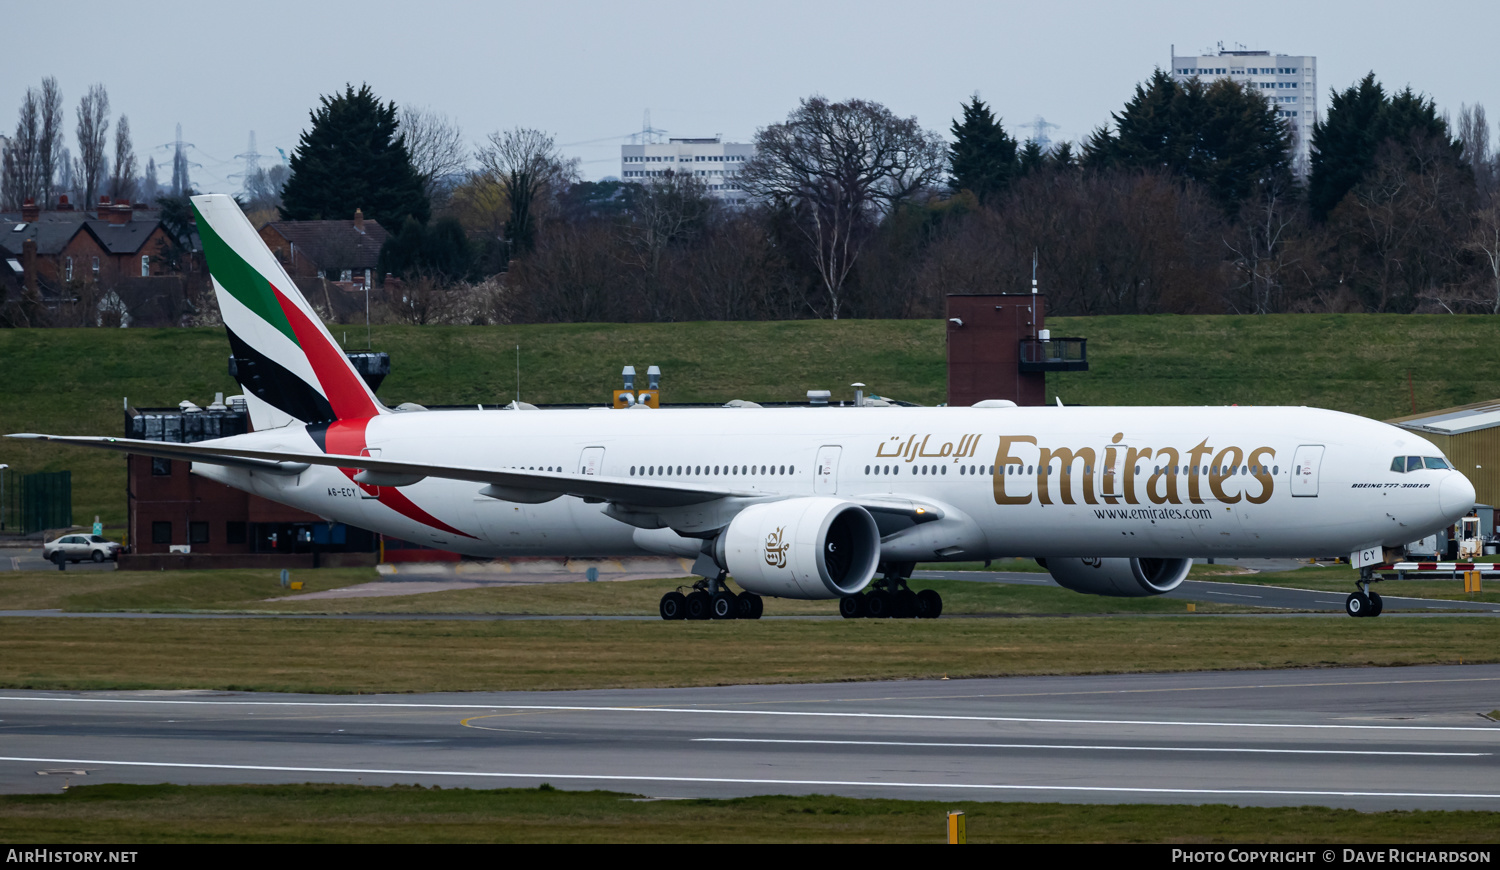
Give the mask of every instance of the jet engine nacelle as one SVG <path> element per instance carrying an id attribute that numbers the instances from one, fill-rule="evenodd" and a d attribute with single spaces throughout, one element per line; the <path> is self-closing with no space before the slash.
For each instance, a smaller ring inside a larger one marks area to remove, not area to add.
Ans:
<path id="1" fill-rule="evenodd" d="M 1059 585 L 1076 592 L 1115 597 L 1143 597 L 1172 592 L 1186 577 L 1193 561 L 1189 558 L 1098 558 L 1088 559 L 1066 558 L 1051 558 L 1039 561 Z"/>
<path id="2" fill-rule="evenodd" d="M 792 599 L 830 599 L 858 593 L 872 580 L 880 558 L 880 535 L 874 518 L 860 505 L 832 497 L 813 496 L 752 505 L 737 513 L 716 543 L 716 557 L 741 587 L 758 594 Z"/>

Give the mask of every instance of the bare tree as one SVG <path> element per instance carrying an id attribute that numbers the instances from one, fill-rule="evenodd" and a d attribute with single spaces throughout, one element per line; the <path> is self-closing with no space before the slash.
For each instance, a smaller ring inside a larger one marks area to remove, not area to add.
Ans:
<path id="1" fill-rule="evenodd" d="M 741 174 L 744 187 L 762 200 L 793 213 L 809 247 L 834 320 L 838 318 L 844 301 L 845 285 L 875 225 L 896 206 L 937 185 L 945 168 L 945 145 L 938 134 L 921 129 L 915 118 L 899 119 L 882 105 L 857 99 L 833 104 L 820 96 L 805 99 L 786 121 L 760 130 L 756 135 L 757 153 Z"/>
<path id="2" fill-rule="evenodd" d="M 109 195 L 116 200 L 135 198 L 138 168 L 131 138 L 128 116 L 122 114 L 116 126 L 113 169 L 109 185 Z"/>
<path id="3" fill-rule="evenodd" d="M 76 130 L 79 153 L 77 164 L 77 183 L 81 184 L 83 208 L 92 207 L 108 173 L 108 157 L 109 99 L 103 84 L 96 84 L 90 88 L 80 100 L 77 111 L 77 125 Z"/>
<path id="4" fill-rule="evenodd" d="M 1238 282 L 1230 287 L 1226 307 L 1230 312 L 1263 314 L 1286 311 L 1289 302 L 1282 273 L 1296 265 L 1297 258 L 1288 252 L 1300 229 L 1302 212 L 1296 207 L 1289 179 L 1275 179 L 1266 185 L 1256 198 L 1247 199 L 1241 207 L 1239 220 L 1225 227 L 1224 244 L 1230 253 Z"/>
<path id="5" fill-rule="evenodd" d="M 644 280 L 643 300 L 648 318 L 653 321 L 670 320 L 671 294 L 663 279 L 663 258 L 669 246 L 690 242 L 704 231 L 716 204 L 709 198 L 706 183 L 690 174 L 669 172 L 666 176 L 652 179 L 636 191 L 630 221 L 623 226 L 633 266 L 639 269 Z"/>
<path id="6" fill-rule="evenodd" d="M 398 129 L 403 137 L 413 166 L 421 178 L 426 195 L 431 199 L 444 199 L 454 180 L 466 168 L 468 156 L 460 126 L 445 115 L 434 110 L 405 107 L 400 112 Z"/>
<path id="7" fill-rule="evenodd" d="M 40 203 L 43 208 L 50 207 L 53 196 L 56 176 L 63 161 L 63 98 L 55 77 L 50 76 L 43 79 L 38 103 L 39 133 L 37 152 L 37 168 L 39 180 Z"/>
<path id="8" fill-rule="evenodd" d="M 41 131 L 40 118 L 40 95 L 34 88 L 28 88 L 21 106 L 14 137 L 4 155 L 3 178 L 3 207 L 7 209 L 19 209 L 26 199 L 38 200 L 41 196 L 39 155 Z"/>
<path id="9" fill-rule="evenodd" d="M 1482 202 L 1490 202 L 1496 191 L 1497 177 L 1496 157 L 1490 145 L 1490 133 L 1485 111 L 1481 103 L 1471 107 L 1461 104 L 1457 128 L 1457 136 L 1464 146 L 1463 160 L 1473 171 L 1476 187 Z"/>
<path id="10" fill-rule="evenodd" d="M 516 128 L 509 131 L 492 133 L 477 155 L 481 171 L 501 186 L 509 205 L 509 215 L 506 224 L 506 237 L 513 253 L 528 252 L 535 247 L 537 223 L 550 197 L 577 177 L 577 159 L 566 160 L 557 149 L 553 137 L 534 129 Z"/>

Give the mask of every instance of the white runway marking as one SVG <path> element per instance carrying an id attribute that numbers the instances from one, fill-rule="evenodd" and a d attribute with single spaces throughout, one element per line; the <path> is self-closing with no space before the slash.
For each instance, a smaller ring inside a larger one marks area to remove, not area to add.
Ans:
<path id="1" fill-rule="evenodd" d="M 1264 597 L 1263 596 L 1253 595 L 1247 595 L 1230 593 L 1213 591 L 1206 591 L 1205 594 L 1233 597 L 1259 599 Z"/>
<path id="2" fill-rule="evenodd" d="M 681 777 L 654 775 L 607 775 L 470 771 L 246 765 L 20 757 L 0 757 L 0 762 L 78 765 L 99 765 L 158 768 L 277 772 L 303 774 L 339 774 L 597 781 L 622 782 L 650 782 L 829 787 L 925 788 L 978 791 L 1043 791 L 1185 795 L 1270 796 L 1383 798 L 1500 799 L 1500 794 L 1474 793 L 1394 792 L 1323 790 L 1171 788 L 981 783 L 932 783 L 926 782 L 694 777 Z"/>
<path id="3" fill-rule="evenodd" d="M 1183 747 L 1164 747 L 1112 745 L 1024 744 L 989 743 L 917 742 L 753 738 L 691 738 L 691 742 L 739 743 L 915 747 L 1071 750 L 1243 753 L 1375 756 L 1415 756 L 1460 757 L 1492 756 L 1490 752 L 1451 752 L 1328 750 L 1251 748 Z"/>
<path id="4" fill-rule="evenodd" d="M 753 710 L 636 706 L 602 706 L 410 703 L 390 702 L 233 701 L 126 699 L 0 696 L 0 701 L 24 702 L 220 706 L 345 708 L 383 709 L 506 710 L 575 712 L 613 712 L 670 714 L 804 717 L 1057 724 L 1299 729 L 1464 732 L 1476 732 L 1500 735 L 1500 724 L 1489 726 L 1352 725 L 1348 724 L 1226 722 L 1202 721 L 1090 719 L 855 712 Z"/>

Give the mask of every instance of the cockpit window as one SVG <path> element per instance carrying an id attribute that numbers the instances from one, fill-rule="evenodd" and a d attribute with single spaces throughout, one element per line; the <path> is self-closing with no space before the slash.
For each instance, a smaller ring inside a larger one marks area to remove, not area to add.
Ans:
<path id="1" fill-rule="evenodd" d="M 1403 473 L 1425 469 L 1440 470 L 1450 470 L 1454 467 L 1444 458 L 1440 457 L 1398 456 L 1392 460 L 1391 468 L 1392 472 Z"/>

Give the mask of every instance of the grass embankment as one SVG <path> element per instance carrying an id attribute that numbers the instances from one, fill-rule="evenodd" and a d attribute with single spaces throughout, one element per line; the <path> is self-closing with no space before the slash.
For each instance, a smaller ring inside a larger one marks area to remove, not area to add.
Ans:
<path id="1" fill-rule="evenodd" d="M 813 843 L 944 843 L 946 811 L 963 810 L 969 843 L 1422 843 L 1459 844 L 1492 842 L 1500 814 L 1471 811 L 1362 812 L 1312 807 L 1282 808 L 1169 805 L 1109 805 L 858 799 L 817 795 L 647 801 L 618 792 L 541 789 L 467 790 L 416 787 L 99 785 L 75 787 L 61 795 L 0 795 L 0 841 L 15 843 L 519 843 L 692 843 L 715 842 Z"/>
<path id="2" fill-rule="evenodd" d="M 1216 581 L 1277 586 L 1336 593 L 1342 596 L 1355 591 L 1356 571 L 1346 565 L 1308 567 L 1289 572 L 1269 572 L 1253 574 L 1228 574 L 1210 578 Z M 1458 579 L 1384 580 L 1372 584 L 1371 589 L 1383 596 L 1424 598 L 1495 603 L 1500 604 L 1500 580 L 1486 582 L 1482 593 L 1464 593 L 1462 577 Z"/>
<path id="3" fill-rule="evenodd" d="M 666 401 L 802 400 L 808 388 L 833 388 L 836 398 L 853 396 L 846 384 L 864 381 L 876 393 L 925 404 L 944 402 L 946 369 L 943 321 L 819 321 L 602 325 L 557 324 L 507 327 L 375 327 L 374 347 L 392 354 L 392 373 L 379 393 L 390 404 L 413 400 L 425 404 L 505 403 L 514 393 L 513 347 L 522 347 L 522 399 L 538 403 L 604 402 L 625 364 L 662 366 Z M 1049 375 L 1048 399 L 1090 405 L 1306 404 L 1384 419 L 1413 412 L 1407 373 L 1411 373 L 1418 412 L 1491 398 L 1500 379 L 1500 357 L 1491 352 L 1499 323 L 1490 317 L 1383 315 L 1280 315 L 1053 318 L 1048 324 L 1055 334 L 1088 337 L 1091 371 Z M 121 432 L 121 396 L 137 406 L 172 406 L 186 397 L 203 404 L 217 391 L 239 392 L 226 373 L 227 344 L 221 329 L 0 330 L 0 433 L 20 431 L 107 435 Z M 0 460 L 23 472 L 70 469 L 74 472 L 74 521 L 87 524 L 97 513 L 111 529 L 124 523 L 124 460 L 116 456 L 44 445 L 0 442 Z"/>
<path id="4" fill-rule="evenodd" d="M 678 622 L 644 621 L 217 620 L 0 618 L 0 686 L 11 688 L 137 689 L 208 689 L 335 693 L 583 689 L 853 681 L 1045 674 L 1128 673 L 1332 666 L 1380 666 L 1500 661 L 1492 620 L 1457 617 L 1371 620 L 1326 619 L 1313 630 L 1304 618 L 1245 619 L 1188 615 L 1145 618 L 1096 617 L 991 619 Z"/>
<path id="5" fill-rule="evenodd" d="M 278 572 L 266 570 L 0 573 L 0 610 L 59 609 L 72 612 L 160 612 L 351 613 L 442 614 L 457 613 L 537 615 L 657 615 L 659 599 L 667 591 L 688 584 L 688 580 L 670 579 L 588 583 L 578 582 L 492 587 L 396 596 L 404 584 L 389 584 L 392 595 L 384 597 L 298 600 L 301 596 L 380 580 L 374 568 L 299 570 L 292 575 L 305 585 L 300 594 L 280 588 Z M 1002 615 L 1140 613 L 1168 614 L 1184 612 L 1183 602 L 1158 599 L 1109 598 L 1081 595 L 1056 587 L 1040 587 L 944 580 L 915 581 L 916 588 L 933 588 L 943 596 L 946 615 Z M 837 615 L 837 602 L 766 599 L 766 615 Z M 1206 603 L 1199 605 L 1201 612 L 1246 612 L 1254 608 Z"/>

